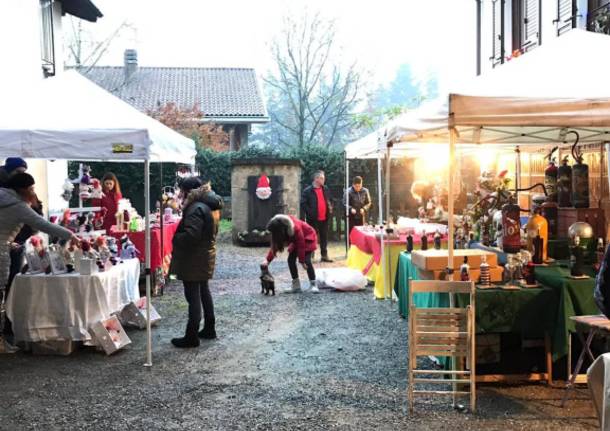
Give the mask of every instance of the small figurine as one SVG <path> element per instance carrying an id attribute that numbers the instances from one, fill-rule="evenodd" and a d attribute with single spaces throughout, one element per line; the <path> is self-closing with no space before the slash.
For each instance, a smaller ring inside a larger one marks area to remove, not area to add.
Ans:
<path id="1" fill-rule="evenodd" d="M 110 262 L 114 265 L 116 265 L 118 261 L 117 259 L 119 255 L 117 242 L 116 238 L 112 237 L 108 237 L 106 241 L 107 241 L 107 246 L 110 253 L 110 259 L 109 257 Z"/>
<path id="2" fill-rule="evenodd" d="M 79 196 L 82 200 L 86 200 L 91 198 L 91 185 L 90 166 L 83 166 L 82 171 L 82 175 L 80 180 L 79 189 Z"/>
<path id="3" fill-rule="evenodd" d="M 121 256 L 120 254 L 121 259 L 130 259 L 137 258 L 140 254 L 139 250 L 135 246 L 131 241 L 127 235 L 123 235 L 121 238 Z"/>
<path id="4" fill-rule="evenodd" d="M 434 235 L 434 240 L 433 238 L 434 244 L 434 249 L 439 250 L 441 249 L 441 235 L 438 229 Z"/>
<path id="5" fill-rule="evenodd" d="M 69 202 L 72 196 L 74 187 L 70 179 L 66 179 L 62 187 L 63 188 L 63 192 L 61 196 L 65 201 Z"/>
<path id="6" fill-rule="evenodd" d="M 95 178 L 91 180 L 91 184 L 92 188 L 90 198 L 93 199 L 102 199 L 104 196 L 101 183 L 99 180 Z"/>

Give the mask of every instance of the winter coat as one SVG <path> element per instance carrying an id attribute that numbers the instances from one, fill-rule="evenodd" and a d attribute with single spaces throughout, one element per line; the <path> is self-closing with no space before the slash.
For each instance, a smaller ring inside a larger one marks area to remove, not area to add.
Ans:
<path id="1" fill-rule="evenodd" d="M 118 210 L 118 203 L 121 198 L 122 200 L 122 194 L 116 192 L 114 190 L 110 191 L 104 192 L 104 196 L 100 199 L 92 199 L 92 206 L 105 208 L 107 211 L 104 217 L 102 229 L 106 230 L 107 233 L 110 233 L 110 228 L 116 224 L 116 214 Z"/>
<path id="2" fill-rule="evenodd" d="M 10 177 L 9 173 L 6 170 L 4 166 L 0 166 L 0 187 L 6 187 L 7 184 Z"/>
<path id="3" fill-rule="evenodd" d="M 289 253 L 296 252 L 300 263 L 304 263 L 306 254 L 311 252 L 315 252 L 317 248 L 317 238 L 316 231 L 308 224 L 295 217 L 280 214 L 273 217 L 275 219 L 280 219 L 288 228 L 288 234 L 290 237 L 290 241 L 287 250 Z M 275 258 L 277 251 L 273 247 L 269 250 L 266 261 L 270 262 Z"/>
<path id="4" fill-rule="evenodd" d="M 367 188 L 362 188 L 358 193 L 352 186 L 346 190 L 348 197 L 348 214 L 350 219 L 357 221 L 362 221 L 366 220 L 366 216 L 371 206 L 371 200 L 369 192 Z M 351 211 L 353 208 L 356 212 L 356 214 L 352 214 Z M 362 208 L 365 212 L 363 216 L 360 211 Z M 345 205 L 346 200 L 344 195 L 343 202 Z"/>
<path id="5" fill-rule="evenodd" d="M 211 279 L 214 273 L 216 252 L 216 239 L 220 218 L 220 211 L 223 206 L 223 199 L 207 188 L 203 187 L 190 192 L 184 204 L 182 218 L 173 239 L 173 246 L 172 259 L 170 267 L 170 273 L 175 274 L 178 279 L 185 281 L 202 281 Z"/>
<path id="6" fill-rule="evenodd" d="M 303 190 L 301 198 L 301 215 L 309 224 L 316 224 L 318 220 L 318 206 L 317 195 L 312 184 Z M 323 192 L 326 202 L 326 219 L 329 220 L 332 212 L 332 205 L 330 201 L 329 192 L 328 188 L 326 186 L 322 186 Z"/>
<path id="7" fill-rule="evenodd" d="M 39 215 L 24 201 L 20 197 L 14 190 L 8 189 L 0 188 L 0 286 L 5 286 L 8 278 L 10 259 L 9 253 L 10 243 L 14 241 L 21 228 L 25 224 L 36 230 L 42 231 L 53 237 L 58 237 L 62 239 L 68 239 L 72 236 L 72 232 L 58 225 L 51 223 Z"/>

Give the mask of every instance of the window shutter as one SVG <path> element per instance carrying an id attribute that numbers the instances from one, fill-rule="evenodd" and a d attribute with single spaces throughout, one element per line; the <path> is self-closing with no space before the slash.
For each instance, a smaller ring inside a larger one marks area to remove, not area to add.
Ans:
<path id="1" fill-rule="evenodd" d="M 557 0 L 558 10 L 556 22 L 557 26 L 557 34 L 560 35 L 576 27 L 576 23 L 577 9 L 576 0 Z"/>
<path id="2" fill-rule="evenodd" d="M 523 0 L 523 16 L 522 39 L 522 50 L 527 51 L 535 47 L 540 44 L 540 0 Z"/>
<path id="3" fill-rule="evenodd" d="M 503 7 L 504 9 L 504 0 L 492 0 L 492 34 L 493 38 L 492 43 L 492 57 L 490 58 L 493 67 L 504 62 L 505 53 L 504 48 L 504 28 L 503 24 L 504 14 Z"/>

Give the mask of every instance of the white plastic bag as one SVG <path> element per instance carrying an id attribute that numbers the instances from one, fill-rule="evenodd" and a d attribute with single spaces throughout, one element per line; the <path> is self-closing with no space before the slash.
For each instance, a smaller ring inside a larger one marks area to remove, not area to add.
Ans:
<path id="1" fill-rule="evenodd" d="M 316 269 L 316 282 L 320 288 L 328 288 L 340 291 L 356 291 L 364 289 L 367 284 L 367 278 L 359 271 L 354 269 L 344 268 L 325 268 L 325 269 Z"/>

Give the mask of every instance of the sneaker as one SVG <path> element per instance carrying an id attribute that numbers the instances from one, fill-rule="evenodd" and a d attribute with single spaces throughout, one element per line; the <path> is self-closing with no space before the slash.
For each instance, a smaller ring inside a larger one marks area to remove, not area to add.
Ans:
<path id="1" fill-rule="evenodd" d="M 283 290 L 283 293 L 299 293 L 302 291 L 300 281 L 299 279 L 294 279 L 296 280 L 292 280 L 292 283 L 290 288 Z"/>
<path id="2" fill-rule="evenodd" d="M 314 281 L 311 285 L 311 292 L 315 294 L 320 293 L 320 291 L 318 287 Z"/>

